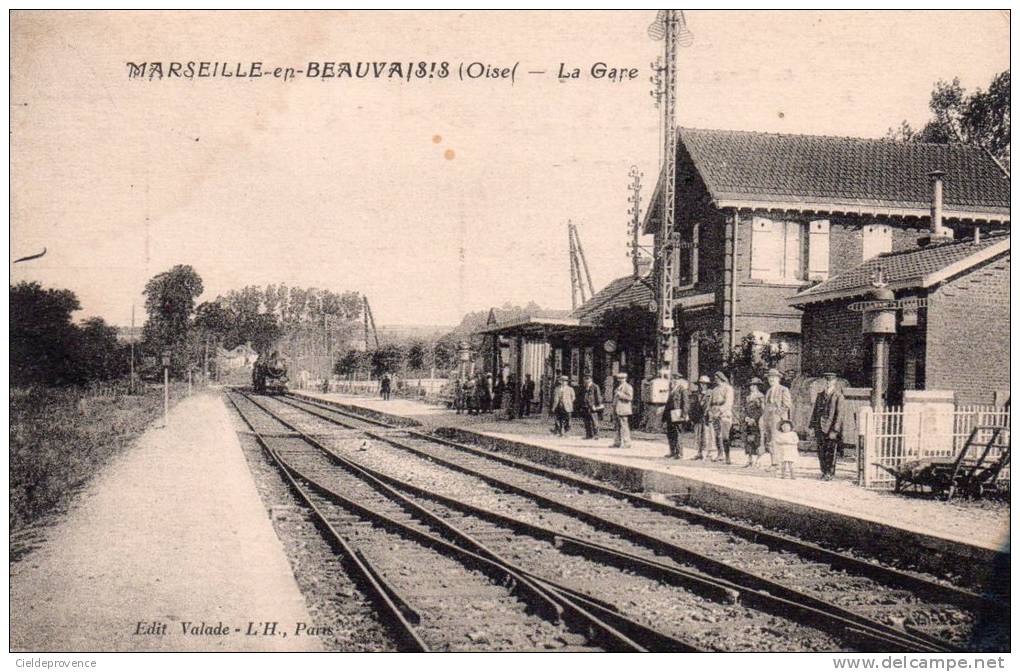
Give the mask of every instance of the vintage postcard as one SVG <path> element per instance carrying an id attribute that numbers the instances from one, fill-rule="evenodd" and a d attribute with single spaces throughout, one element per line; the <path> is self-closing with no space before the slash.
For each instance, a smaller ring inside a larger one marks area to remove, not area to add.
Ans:
<path id="1" fill-rule="evenodd" d="M 10 11 L 9 487 L 10 655 L 17 667 L 93 667 L 101 654 L 127 652 L 501 652 L 816 653 L 756 659 L 754 666 L 1003 668 L 1011 646 L 1010 555 L 1010 11 L 647 10 L 611 11 Z M 706 668 L 718 658 L 692 657 L 678 664 Z"/>

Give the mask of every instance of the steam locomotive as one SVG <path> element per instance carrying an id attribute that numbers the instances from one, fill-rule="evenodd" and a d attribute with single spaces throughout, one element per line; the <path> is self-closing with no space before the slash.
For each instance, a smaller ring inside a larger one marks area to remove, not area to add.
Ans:
<path id="1" fill-rule="evenodd" d="M 252 374 L 252 385 L 256 394 L 283 394 L 287 392 L 288 372 L 286 363 L 275 350 L 267 359 L 260 355 L 254 364 Z"/>

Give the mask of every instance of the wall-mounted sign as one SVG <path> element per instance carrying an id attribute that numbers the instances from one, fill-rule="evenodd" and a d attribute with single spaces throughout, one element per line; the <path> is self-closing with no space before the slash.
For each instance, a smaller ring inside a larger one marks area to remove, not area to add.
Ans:
<path id="1" fill-rule="evenodd" d="M 603 347 L 605 352 L 610 353 L 615 352 L 617 347 L 615 340 L 609 339 L 604 342 Z"/>

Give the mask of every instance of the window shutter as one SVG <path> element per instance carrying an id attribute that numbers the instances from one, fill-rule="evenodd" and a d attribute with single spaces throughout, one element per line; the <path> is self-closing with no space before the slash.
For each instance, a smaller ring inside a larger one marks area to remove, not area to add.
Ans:
<path id="1" fill-rule="evenodd" d="M 826 280 L 829 276 L 830 242 L 830 220 L 816 220 L 810 222 L 809 229 L 808 254 L 808 280 Z"/>
<path id="2" fill-rule="evenodd" d="M 775 222 L 765 217 L 753 216 L 752 224 L 751 278 L 769 280 L 780 278 L 782 274 L 784 247 L 784 229 L 781 222 Z"/>

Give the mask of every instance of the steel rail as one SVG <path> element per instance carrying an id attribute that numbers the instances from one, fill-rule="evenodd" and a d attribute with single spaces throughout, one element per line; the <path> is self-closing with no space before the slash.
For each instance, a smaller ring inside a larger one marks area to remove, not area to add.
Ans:
<path id="1" fill-rule="evenodd" d="M 654 643 L 661 643 L 671 638 L 623 617 L 589 597 L 585 596 L 583 607 L 573 599 L 570 590 L 545 580 L 539 581 L 528 576 L 472 538 L 382 483 L 369 483 L 414 516 L 427 523 L 431 523 L 462 539 L 466 545 L 484 551 L 479 553 L 424 532 L 362 505 L 309 477 L 288 463 L 280 456 L 276 456 L 288 469 L 325 496 L 344 502 L 345 506 L 415 539 L 484 569 L 501 572 L 512 581 L 514 589 L 520 589 L 527 602 L 539 602 L 539 613 L 552 622 L 564 622 L 572 631 L 585 633 L 590 639 L 611 651 L 625 651 L 646 652 L 649 648 L 631 638 L 631 634 Z M 247 395 L 242 395 L 253 405 L 276 421 L 292 430 L 303 442 L 329 455 L 328 449 L 310 436 L 304 433 Z M 666 650 L 695 651 L 699 649 L 679 640 L 672 640 L 671 648 Z M 600 618 L 597 613 L 628 629 L 627 633 L 622 632 Z M 547 584 L 549 589 L 542 588 L 542 584 Z"/>
<path id="2" fill-rule="evenodd" d="M 408 428 L 398 427 L 373 418 L 364 417 L 350 411 L 304 398 L 288 395 L 287 399 L 279 400 L 299 408 L 292 399 L 335 413 L 380 426 L 407 431 L 411 436 L 444 445 L 540 476 L 621 499 L 631 504 L 708 527 L 733 533 L 750 541 L 763 544 L 771 548 L 793 552 L 804 557 L 827 563 L 837 568 L 853 571 L 896 588 L 905 588 L 920 596 L 963 607 L 984 616 L 1008 612 L 1009 604 L 992 596 L 979 594 L 959 587 L 935 582 L 898 569 L 876 564 L 822 547 L 816 544 L 759 529 L 709 513 L 685 509 L 622 490 L 606 484 L 559 472 L 534 463 L 468 445 Z M 312 413 L 328 421 L 331 418 Z"/>
<path id="3" fill-rule="evenodd" d="M 640 531 L 586 510 L 577 508 L 528 489 L 431 454 L 383 434 L 363 429 L 366 435 L 412 453 L 453 470 L 473 476 L 489 484 L 525 497 L 561 512 L 581 519 L 598 528 L 611 532 L 659 553 L 688 562 L 708 574 L 720 577 L 743 595 L 755 595 L 787 618 L 794 614 L 818 627 L 818 619 L 831 621 L 840 632 L 852 625 L 855 630 L 870 634 L 878 640 L 910 651 L 953 652 L 960 650 L 950 643 L 917 631 L 899 630 L 847 609 L 778 583 L 749 571 L 733 567 L 691 549 Z M 312 415 L 342 426 L 351 426 L 286 400 L 279 401 Z M 449 444 L 456 448 L 469 448 L 412 430 L 403 430 L 415 437 L 430 442 Z M 483 458 L 502 457 L 474 449 L 467 450 Z M 353 415 L 358 421 L 365 418 L 343 411 L 336 411 L 341 415 Z M 585 481 L 576 479 L 579 487 L 592 487 Z M 782 602 L 769 602 L 769 598 L 780 598 Z M 386 424 L 372 419 L 372 424 Z M 335 412 L 331 407 L 324 410 Z"/>
<path id="4" fill-rule="evenodd" d="M 334 549 L 338 549 L 350 575 L 381 611 L 384 617 L 380 619 L 391 631 L 398 642 L 404 646 L 404 650 L 415 652 L 428 652 L 429 648 L 409 622 L 407 617 L 416 618 L 415 614 L 406 611 L 406 602 L 399 597 L 399 593 L 383 579 L 382 575 L 362 554 L 352 547 L 326 518 L 324 514 L 315 504 L 254 426 L 241 410 L 233 397 L 227 393 L 228 399 L 259 445 L 277 467 L 290 489 L 313 514 L 313 520 L 320 533 Z"/>

